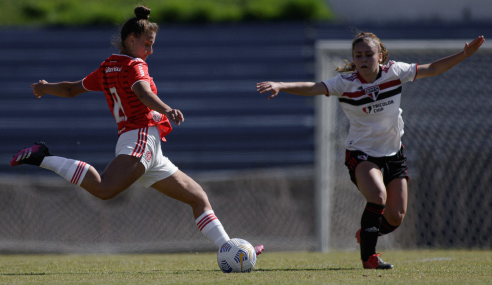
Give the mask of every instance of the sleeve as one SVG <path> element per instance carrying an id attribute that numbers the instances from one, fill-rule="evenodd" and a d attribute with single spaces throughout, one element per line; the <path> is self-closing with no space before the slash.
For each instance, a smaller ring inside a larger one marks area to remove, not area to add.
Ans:
<path id="1" fill-rule="evenodd" d="M 414 81 L 417 74 L 417 64 L 410 64 L 402 62 L 397 62 L 394 64 L 395 68 L 395 72 L 398 77 L 399 77 L 402 84 L 410 81 Z"/>
<path id="2" fill-rule="evenodd" d="M 128 84 L 129 84 L 131 88 L 137 82 L 141 81 L 145 81 L 149 83 L 150 84 L 152 84 L 150 75 L 149 74 L 148 69 L 148 65 L 144 62 L 136 62 L 132 64 L 131 64 L 128 71 L 128 78 L 127 76 Z"/>
<path id="3" fill-rule="evenodd" d="M 99 81 L 101 71 L 101 67 L 100 67 L 87 76 L 82 80 L 82 84 L 85 89 L 89 91 L 102 91 L 102 87 Z"/>
<path id="4" fill-rule="evenodd" d="M 321 82 L 326 86 L 327 90 L 327 96 L 333 95 L 339 97 L 344 93 L 344 84 L 343 79 L 339 73 L 338 75 L 332 78 L 326 80 Z"/>

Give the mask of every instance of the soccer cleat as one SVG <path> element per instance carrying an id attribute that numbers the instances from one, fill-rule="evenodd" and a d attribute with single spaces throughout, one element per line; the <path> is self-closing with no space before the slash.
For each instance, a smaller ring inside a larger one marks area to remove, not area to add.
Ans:
<path id="1" fill-rule="evenodd" d="M 16 166 L 22 164 L 27 164 L 39 166 L 43 160 L 45 156 L 51 156 L 48 148 L 44 142 L 40 141 L 41 142 L 35 142 L 33 146 L 19 151 L 17 155 L 14 156 L 10 163 L 11 166 Z"/>
<path id="2" fill-rule="evenodd" d="M 376 253 L 378 254 L 374 254 L 371 256 L 369 258 L 365 263 L 363 260 L 363 268 L 366 269 L 384 269 L 382 270 L 389 269 L 393 269 L 393 265 L 384 262 L 380 257 L 383 254 L 379 253 Z"/>
<path id="3" fill-rule="evenodd" d="M 262 245 L 258 245 L 254 247 L 256 254 L 256 256 L 260 255 L 264 249 L 264 246 Z"/>
<path id="4" fill-rule="evenodd" d="M 361 234 L 361 229 L 360 229 L 356 232 L 355 236 L 357 240 L 357 244 L 358 242 L 360 244 L 361 239 L 360 232 Z"/>

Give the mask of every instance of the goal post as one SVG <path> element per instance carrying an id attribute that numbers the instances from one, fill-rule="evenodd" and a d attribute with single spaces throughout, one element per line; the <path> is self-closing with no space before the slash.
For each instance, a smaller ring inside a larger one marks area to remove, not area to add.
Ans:
<path id="1" fill-rule="evenodd" d="M 487 205 L 492 202 L 492 195 L 488 189 L 492 176 L 486 156 L 491 154 L 488 135 L 492 129 L 489 117 L 492 109 L 491 90 L 489 82 L 492 59 L 492 44 L 485 42 L 477 53 L 454 68 L 436 77 L 421 79 L 416 82 L 403 84 L 401 107 L 405 124 L 405 134 L 402 138 L 408 160 L 410 178 L 408 190 L 408 208 L 404 223 L 392 234 L 381 238 L 377 248 L 402 248 L 448 246 L 457 247 L 490 247 L 492 242 L 487 237 L 492 234 L 492 212 Z M 334 250 L 359 249 L 354 237 L 358 228 L 365 201 L 351 181 L 344 163 L 345 143 L 349 127 L 348 120 L 334 97 L 317 96 L 315 100 L 315 181 L 317 250 L 323 252 Z M 389 60 L 425 64 L 461 51 L 466 43 L 472 40 L 383 40 L 389 52 Z M 316 59 L 316 82 L 338 75 L 334 68 L 344 65 L 344 59 L 351 60 L 351 40 L 320 40 L 315 43 Z M 469 208 L 472 203 L 476 208 L 471 214 Z M 478 219 L 483 222 L 468 222 Z"/>

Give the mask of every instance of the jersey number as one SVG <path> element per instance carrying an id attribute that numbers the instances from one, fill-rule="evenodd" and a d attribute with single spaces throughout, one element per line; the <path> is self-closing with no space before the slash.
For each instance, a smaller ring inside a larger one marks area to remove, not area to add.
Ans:
<path id="1" fill-rule="evenodd" d="M 118 123 L 122 121 L 126 121 L 128 119 L 127 118 L 120 100 L 119 96 L 115 87 L 113 87 L 109 89 L 111 93 L 114 103 L 113 113 L 116 123 Z M 121 111 L 121 112 L 123 116 L 120 115 L 120 109 Z"/>

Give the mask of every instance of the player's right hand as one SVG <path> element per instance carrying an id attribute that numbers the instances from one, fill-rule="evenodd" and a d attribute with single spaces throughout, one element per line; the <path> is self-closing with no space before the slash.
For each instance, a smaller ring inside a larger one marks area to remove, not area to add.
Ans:
<path id="1" fill-rule="evenodd" d="M 262 83 L 257 83 L 257 91 L 261 94 L 269 92 L 272 94 L 267 98 L 270 99 L 276 97 L 280 90 L 280 84 L 276 82 L 260 82 Z"/>
<path id="2" fill-rule="evenodd" d="M 184 121 L 184 117 L 180 110 L 174 109 L 173 109 L 165 114 L 171 122 L 172 122 L 177 125 L 181 125 L 179 124 Z"/>
<path id="3" fill-rule="evenodd" d="M 46 94 L 44 91 L 43 85 L 48 83 L 48 82 L 44 80 L 40 80 L 38 81 L 40 82 L 31 84 L 31 86 L 33 89 L 33 94 L 38 98 L 40 98 Z"/>

